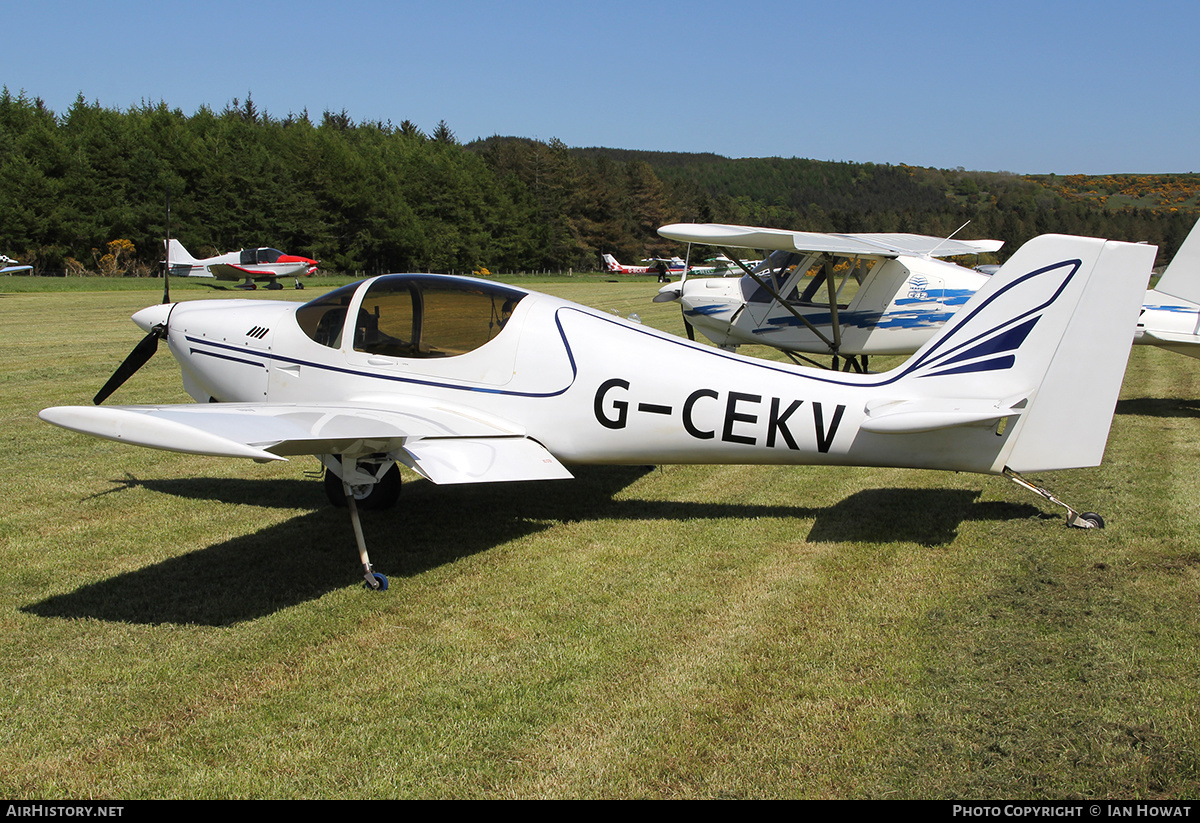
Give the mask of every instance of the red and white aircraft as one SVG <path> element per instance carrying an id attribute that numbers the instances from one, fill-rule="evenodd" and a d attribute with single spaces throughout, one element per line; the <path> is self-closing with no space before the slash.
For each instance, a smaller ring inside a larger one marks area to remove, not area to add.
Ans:
<path id="1" fill-rule="evenodd" d="M 605 271 L 610 273 L 633 274 L 646 274 L 652 271 L 650 265 L 636 266 L 628 266 L 619 263 L 613 255 L 605 253 L 602 256 Z M 655 271 L 659 270 L 656 263 Z"/>
<path id="2" fill-rule="evenodd" d="M 269 281 L 267 288 L 273 290 L 283 288 L 276 280 L 280 277 L 297 277 L 314 273 L 319 265 L 319 261 L 305 257 L 285 254 L 277 249 L 267 247 L 241 250 L 203 259 L 194 258 L 177 239 L 166 240 L 169 270 L 172 276 L 214 277 L 220 280 L 245 280 L 238 288 L 256 289 L 255 281 L 265 280 Z M 297 288 L 303 288 L 297 279 Z"/>

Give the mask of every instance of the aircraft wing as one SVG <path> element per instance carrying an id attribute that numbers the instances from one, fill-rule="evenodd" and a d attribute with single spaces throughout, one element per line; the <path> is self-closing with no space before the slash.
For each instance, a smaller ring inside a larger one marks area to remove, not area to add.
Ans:
<path id="1" fill-rule="evenodd" d="M 2 268 L 0 268 L 0 274 L 15 274 L 24 271 L 32 271 L 32 265 L 15 265 Z"/>
<path id="2" fill-rule="evenodd" d="M 459 483 L 568 478 L 572 476 L 542 445 L 527 437 L 520 427 L 475 410 L 436 404 L 416 405 L 401 409 L 344 403 L 332 404 L 215 403 L 154 406 L 73 406 L 48 408 L 40 413 L 41 419 L 61 427 L 120 442 L 173 451 L 205 455 L 247 458 L 262 462 L 298 455 L 342 454 L 356 456 L 388 452 L 435 483 Z"/>
<path id="3" fill-rule="evenodd" d="M 822 252 L 843 255 L 870 255 L 892 257 L 902 254 L 941 257 L 994 252 L 1004 244 L 1001 240 L 957 240 L 902 233 L 831 234 L 720 224 L 673 224 L 659 228 L 659 234 L 669 239 L 698 244 L 775 251 Z"/>
<path id="4" fill-rule="evenodd" d="M 220 264 L 212 264 L 207 267 L 210 273 L 218 279 L 225 280 L 238 280 L 246 278 L 257 279 L 271 279 L 277 276 L 274 272 L 248 268 L 233 264 L 224 263 Z"/>

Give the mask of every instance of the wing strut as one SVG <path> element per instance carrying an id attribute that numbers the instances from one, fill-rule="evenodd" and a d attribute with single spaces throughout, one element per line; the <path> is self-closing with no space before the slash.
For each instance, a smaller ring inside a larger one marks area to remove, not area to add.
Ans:
<path id="1" fill-rule="evenodd" d="M 834 341 L 833 351 L 836 358 L 840 349 L 841 340 L 840 325 L 837 311 L 838 307 L 834 282 L 834 266 L 832 257 L 826 256 L 824 263 L 825 276 L 831 319 L 831 324 Z"/>
<path id="2" fill-rule="evenodd" d="M 735 262 L 742 271 L 764 289 L 770 296 L 810 330 L 830 348 L 833 355 L 832 369 L 837 370 L 841 342 L 840 327 L 837 311 L 836 294 L 833 283 L 834 275 L 832 258 L 826 258 L 825 269 L 833 335 L 832 340 L 819 330 L 793 306 L 784 299 L 775 288 L 754 272 L 726 248 L 718 247 L 721 252 Z M 865 357 L 861 364 L 854 356 L 843 356 L 846 362 L 845 371 L 852 369 L 859 373 L 866 373 Z M 796 353 L 784 349 L 787 355 L 795 360 Z M 818 365 L 807 357 L 800 356 L 806 361 Z M 769 260 L 769 255 L 764 255 L 764 259 Z"/>
<path id="3" fill-rule="evenodd" d="M 736 262 L 738 266 L 773 298 L 826 344 L 836 356 L 840 345 L 831 340 L 806 318 L 793 306 L 785 300 L 773 286 L 769 284 L 737 258 L 727 249 L 723 247 L 718 247 L 722 253 Z M 837 334 L 837 325 L 835 320 L 834 329 Z"/>

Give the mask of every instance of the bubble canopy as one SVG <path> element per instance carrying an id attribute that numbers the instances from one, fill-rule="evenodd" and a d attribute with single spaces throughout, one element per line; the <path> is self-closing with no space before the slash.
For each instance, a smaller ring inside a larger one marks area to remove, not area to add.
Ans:
<path id="1" fill-rule="evenodd" d="M 473 351 L 491 340 L 502 331 L 516 306 L 528 293 L 520 289 L 477 279 L 423 274 L 393 274 L 353 283 L 310 301 L 296 310 L 296 321 L 307 336 L 321 345 L 341 349 L 347 342 L 357 351 L 393 357 L 416 358 L 451 357 Z M 353 322 L 348 322 L 350 311 L 356 305 Z"/>

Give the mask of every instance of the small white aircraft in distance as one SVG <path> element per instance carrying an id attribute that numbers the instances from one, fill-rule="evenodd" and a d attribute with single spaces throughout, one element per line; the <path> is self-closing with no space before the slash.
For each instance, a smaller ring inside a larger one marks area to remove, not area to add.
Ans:
<path id="1" fill-rule="evenodd" d="M 268 280 L 267 288 L 275 290 L 283 288 L 276 278 L 310 275 L 318 269 L 319 261 L 305 257 L 285 254 L 277 249 L 267 247 L 241 250 L 203 259 L 194 258 L 177 239 L 166 240 L 169 273 L 175 276 L 214 277 L 220 280 L 236 281 L 243 280 L 239 288 L 256 289 L 255 281 Z M 303 288 L 297 278 L 297 288 Z"/>
<path id="2" fill-rule="evenodd" d="M 428 274 L 384 275 L 353 283 L 303 304 L 251 299 L 156 304 L 133 315 L 146 335 L 93 400 L 98 405 L 153 355 L 159 340 L 166 340 L 194 404 L 154 406 L 70 406 L 44 409 L 41 420 L 107 439 L 166 450 L 268 461 L 313 454 L 321 460 L 331 501 L 348 503 L 365 579 L 371 588 L 386 588 L 386 578 L 371 568 L 357 508 L 391 505 L 399 491 L 398 462 L 439 484 L 569 478 L 569 464 L 779 464 L 924 468 L 1003 475 L 1066 509 L 1070 526 L 1102 527 L 1098 514 L 1077 511 L 1019 473 L 1095 466 L 1102 459 L 1155 247 L 1050 234 L 1028 242 L 917 353 L 892 371 L 876 374 L 843 373 L 743 357 L 543 294 L 483 280 Z"/>
<path id="3" fill-rule="evenodd" d="M 993 252 L 1002 247 L 1002 240 L 957 240 L 909 234 L 826 234 L 718 224 L 673 224 L 658 229 L 662 237 L 724 248 L 756 248 L 768 254 L 755 268 L 741 263 L 742 278 L 685 279 L 662 287 L 655 302 L 679 301 L 690 338 L 694 327 L 717 345 L 730 349 L 745 344 L 766 344 L 786 351 L 846 357 L 848 367 L 865 370 L 859 358 L 874 355 L 913 353 L 988 280 L 985 274 L 937 258 Z M 852 297 L 843 296 L 851 280 L 857 288 Z"/>
<path id="4" fill-rule="evenodd" d="M 1133 344 L 1152 345 L 1200 359 L 1200 221 L 1193 228 L 1153 288 L 1146 291 L 1141 315 L 1138 320 Z"/>
<path id="5" fill-rule="evenodd" d="M 743 344 L 764 344 L 792 353 L 844 356 L 849 367 L 865 369 L 867 354 L 911 354 L 964 305 L 998 267 L 987 265 L 970 269 L 933 258 L 998 250 L 1002 241 L 953 241 L 914 235 L 830 235 L 750 227 L 703 224 L 678 224 L 659 229 L 663 236 L 684 241 L 741 247 L 750 242 L 762 243 L 771 255 L 759 268 L 744 267 L 739 280 L 687 279 L 662 287 L 655 301 L 678 300 L 689 336 L 693 336 L 693 327 L 718 346 L 732 350 Z M 1147 290 L 1134 341 L 1200 358 L 1200 223 L 1196 224 L 1153 290 Z M 852 277 L 858 289 L 847 302 L 838 298 Z"/>
<path id="6" fill-rule="evenodd" d="M 26 271 L 31 271 L 33 267 L 30 265 L 21 265 L 15 260 L 4 255 L 0 255 L 0 274 L 15 274 Z"/>

